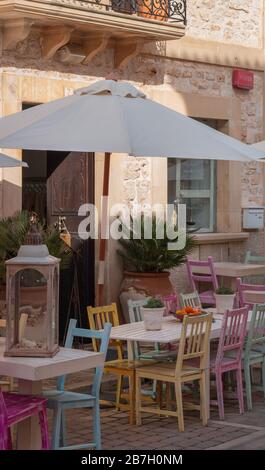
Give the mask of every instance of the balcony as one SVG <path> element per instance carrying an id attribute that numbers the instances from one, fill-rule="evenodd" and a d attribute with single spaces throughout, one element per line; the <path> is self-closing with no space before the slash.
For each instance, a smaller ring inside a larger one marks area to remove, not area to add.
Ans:
<path id="1" fill-rule="evenodd" d="M 71 60 L 81 63 L 89 63 L 97 54 L 107 47 L 114 47 L 116 52 L 116 66 L 120 67 L 127 63 L 128 59 L 138 53 L 141 46 L 144 42 L 164 41 L 181 38 L 185 34 L 186 16 L 186 0 L 43 0 L 0 0 L 0 27 L 2 31 L 2 50 L 9 50 L 15 47 L 18 42 L 27 38 L 33 29 L 39 32 L 42 49 L 43 58 L 50 59 L 59 52 L 61 62 Z"/>

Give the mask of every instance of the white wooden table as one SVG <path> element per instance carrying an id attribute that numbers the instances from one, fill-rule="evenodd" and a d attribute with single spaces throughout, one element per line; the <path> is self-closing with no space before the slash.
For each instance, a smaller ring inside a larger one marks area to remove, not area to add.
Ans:
<path id="1" fill-rule="evenodd" d="M 252 264 L 232 262 L 214 262 L 214 266 L 217 277 L 218 276 L 226 278 L 232 288 L 234 289 L 236 284 L 236 278 L 241 277 L 247 277 L 252 276 L 265 275 L 265 265 L 257 264 Z M 197 267 L 193 266 L 192 271 L 197 274 L 204 274 L 209 273 L 208 267 Z"/>
<path id="2" fill-rule="evenodd" d="M 150 343 L 165 343 L 163 344 L 179 342 L 181 334 L 182 323 L 177 321 L 173 316 L 163 318 L 162 329 L 158 331 L 147 331 L 144 327 L 144 322 L 137 322 L 118 326 L 111 329 L 110 338 L 127 341 L 128 355 L 128 359 L 132 360 L 134 357 L 134 352 L 133 343 L 136 341 Z M 222 315 L 218 314 L 214 314 L 214 322 L 212 323 L 211 334 L 211 339 L 219 338 L 222 324 Z M 208 365 L 206 373 L 207 381 L 207 396 L 208 412 L 210 415 L 210 378 L 209 357 L 208 360 Z M 207 309 L 214 313 L 215 309 Z"/>
<path id="3" fill-rule="evenodd" d="M 18 389 L 19 393 L 27 394 L 42 395 L 42 381 L 48 379 L 88 369 L 91 369 L 104 364 L 104 355 L 101 353 L 72 349 L 60 348 L 60 351 L 52 358 L 37 358 L 15 357 L 4 357 L 5 342 L 4 338 L 0 338 L 0 375 L 5 375 L 18 379 Z M 34 417 L 23 421 L 18 425 L 18 449 L 40 449 L 41 445 L 40 432 L 39 426 L 37 418 Z"/>
<path id="4" fill-rule="evenodd" d="M 238 263 L 234 263 L 230 261 L 215 261 L 214 264 L 216 275 L 225 278 L 225 284 L 230 286 L 234 290 L 236 287 L 236 278 L 241 277 L 258 276 L 264 274 L 265 276 L 265 264 L 254 264 Z M 209 269 L 205 266 L 192 266 L 192 271 L 196 274 L 209 274 Z"/>

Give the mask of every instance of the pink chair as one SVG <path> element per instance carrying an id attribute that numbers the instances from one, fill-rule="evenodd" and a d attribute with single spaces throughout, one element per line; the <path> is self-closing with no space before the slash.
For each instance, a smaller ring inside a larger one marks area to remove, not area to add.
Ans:
<path id="1" fill-rule="evenodd" d="M 237 387 L 237 393 L 238 397 L 240 414 L 244 412 L 243 388 L 242 379 L 241 362 L 248 317 L 248 307 L 228 311 L 224 314 L 223 319 L 222 328 L 219 341 L 216 358 L 211 360 L 210 365 L 211 372 L 215 374 L 217 394 L 217 402 L 219 410 L 219 415 L 220 419 L 224 419 L 224 412 L 223 389 L 222 374 L 226 372 L 236 371 Z"/>
<path id="2" fill-rule="evenodd" d="M 265 295 L 265 285 L 259 285 L 249 284 L 243 283 L 241 278 L 237 278 L 236 282 L 237 288 L 238 302 L 239 300 L 239 307 L 242 307 L 247 306 L 251 308 L 253 307 L 254 303 L 265 303 L 261 300 L 258 296 L 255 302 L 255 292 L 264 292 L 264 297 Z M 246 294 L 245 296 L 245 291 L 249 291 L 254 293 L 251 296 L 251 302 L 247 301 Z"/>
<path id="3" fill-rule="evenodd" d="M 208 261 L 192 260 L 191 258 L 187 257 L 187 265 L 188 275 L 191 286 L 191 291 L 198 291 L 200 299 L 202 304 L 212 305 L 216 305 L 214 294 L 215 290 L 218 289 L 218 280 L 215 271 L 214 266 L 213 259 L 210 255 Z M 212 289 L 199 293 L 199 283 L 207 283 L 212 285 Z M 193 268 L 198 268 L 196 267 L 202 268 L 205 273 L 197 274 L 193 272 Z"/>
<path id="4" fill-rule="evenodd" d="M 178 296 L 175 294 L 171 294 L 166 296 L 161 296 L 161 300 L 162 300 L 165 306 L 165 312 L 164 316 L 167 316 L 173 313 L 175 313 L 178 307 Z"/>
<path id="5" fill-rule="evenodd" d="M 12 450 L 12 444 L 10 427 L 15 424 L 25 419 L 35 415 L 39 415 L 39 420 L 41 432 L 42 444 L 42 449 L 47 451 L 50 447 L 49 442 L 47 418 L 46 413 L 46 399 L 28 395 L 23 395 L 12 393 L 3 393 L 0 388 L 0 450 Z"/>

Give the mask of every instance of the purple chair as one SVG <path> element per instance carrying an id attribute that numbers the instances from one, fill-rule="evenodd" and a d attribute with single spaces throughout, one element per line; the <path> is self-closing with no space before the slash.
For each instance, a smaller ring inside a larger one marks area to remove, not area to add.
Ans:
<path id="1" fill-rule="evenodd" d="M 259 297 L 257 297 L 256 301 L 252 302 L 248 302 L 246 298 L 244 293 L 245 291 L 249 291 L 253 292 L 252 300 L 254 297 L 256 291 L 264 292 L 264 296 L 265 294 L 265 285 L 259 285 L 249 284 L 243 283 L 241 278 L 237 278 L 236 282 L 237 288 L 237 292 L 239 304 L 239 307 L 242 307 L 247 306 L 251 308 L 253 307 L 254 303 L 264 303 L 262 300 L 261 302 Z"/>
<path id="2" fill-rule="evenodd" d="M 213 259 L 210 255 L 207 261 L 194 260 L 189 257 L 187 259 L 187 265 L 188 275 L 191 287 L 192 292 L 198 291 L 200 299 L 202 304 L 212 305 L 216 305 L 214 294 L 215 290 L 218 289 L 218 280 L 215 271 L 214 266 Z M 212 285 L 212 288 L 210 290 L 199 292 L 199 283 L 207 283 Z M 198 268 L 202 268 L 203 273 L 194 273 L 192 268 Z"/>
<path id="3" fill-rule="evenodd" d="M 42 443 L 42 449 L 46 450 L 50 449 L 48 432 L 48 428 L 46 410 L 46 399 L 29 395 L 23 395 L 5 392 L 3 393 L 0 388 L 0 450 L 12 450 L 12 444 L 10 427 L 15 424 L 34 415 L 38 415 L 40 424 Z"/>
<path id="4" fill-rule="evenodd" d="M 236 371 L 237 387 L 237 392 L 240 414 L 244 412 L 243 388 L 242 379 L 241 362 L 248 317 L 248 307 L 244 307 L 236 310 L 226 311 L 223 318 L 222 328 L 219 341 L 216 358 L 211 359 L 210 366 L 211 372 L 215 374 L 217 394 L 217 400 L 219 411 L 219 415 L 220 419 L 224 419 L 223 383 L 222 378 L 223 373 L 232 371 Z"/>
<path id="5" fill-rule="evenodd" d="M 165 312 L 164 316 L 166 316 L 171 315 L 171 314 L 176 312 L 176 310 L 178 307 L 178 296 L 175 294 L 171 294 L 166 296 L 161 296 L 161 300 L 162 300 L 165 306 Z"/>

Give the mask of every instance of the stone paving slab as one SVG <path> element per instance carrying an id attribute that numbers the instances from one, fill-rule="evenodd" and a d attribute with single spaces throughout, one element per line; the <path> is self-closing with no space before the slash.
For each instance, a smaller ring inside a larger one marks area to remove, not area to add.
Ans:
<path id="1" fill-rule="evenodd" d="M 176 419 L 147 414 L 143 416 L 142 426 L 132 426 L 128 424 L 128 414 L 124 412 L 118 412 L 112 408 L 101 408 L 102 437 L 102 448 L 108 450 L 172 450 L 245 449 L 249 450 L 256 449 L 265 449 L 265 407 L 262 393 L 256 391 L 253 395 L 253 411 L 238 415 L 238 403 L 232 398 L 225 399 L 225 421 L 219 421 L 217 409 L 211 410 L 211 419 L 207 427 L 202 426 L 199 417 L 199 413 L 195 411 L 188 411 L 184 412 L 185 424 L 185 433 L 179 433 Z M 90 410 L 69 410 L 66 415 L 68 434 L 68 444 L 84 443 L 91 439 L 92 420 Z M 86 392 L 91 384 L 92 375 L 86 372 L 73 375 L 67 383 L 68 389 Z M 115 390 L 115 382 L 111 376 L 104 375 L 104 381 L 103 390 L 105 399 L 106 395 L 104 389 L 108 389 L 108 394 Z M 56 381 L 50 381 L 45 384 L 48 388 L 55 388 Z M 51 415 L 49 411 L 50 430 L 51 428 Z"/>
<path id="2" fill-rule="evenodd" d="M 102 410 L 101 414 L 102 430 L 102 443 L 103 449 L 110 450 L 126 449 L 127 450 L 164 450 L 168 449 L 177 450 L 206 449 L 219 448 L 230 448 L 234 440 L 235 445 L 240 445 L 240 439 L 245 438 L 247 439 L 241 443 L 245 446 L 247 441 L 251 442 L 251 437 L 256 438 L 257 430 L 250 427 L 240 427 L 240 425 L 232 426 L 225 422 L 210 421 L 207 427 L 202 427 L 199 422 L 199 417 L 194 414 L 185 416 L 185 433 L 178 432 L 176 419 L 163 417 L 153 417 L 149 415 L 143 415 L 143 424 L 140 426 L 132 426 L 128 424 L 128 417 L 126 412 L 117 412 L 112 409 L 110 410 Z M 89 410 L 72 410 L 67 413 L 67 425 L 69 440 L 69 444 L 85 443 L 87 439 L 91 439 L 91 416 Z M 257 432 L 260 439 L 262 436 L 261 431 Z M 264 432 L 265 437 L 265 427 Z"/>

